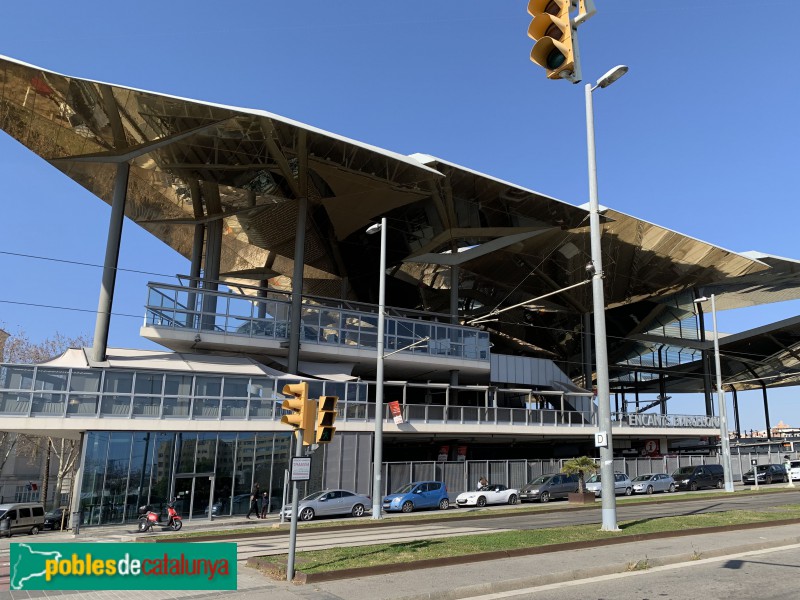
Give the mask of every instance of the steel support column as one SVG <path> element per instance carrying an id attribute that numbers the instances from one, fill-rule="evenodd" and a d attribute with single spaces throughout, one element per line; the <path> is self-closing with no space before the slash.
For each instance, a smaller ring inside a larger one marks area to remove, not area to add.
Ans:
<path id="1" fill-rule="evenodd" d="M 114 184 L 113 193 L 101 287 L 99 297 L 92 351 L 92 361 L 97 362 L 102 362 L 106 360 L 106 355 L 115 284 L 116 280 L 122 229 L 124 221 L 128 179 L 129 175 L 129 163 L 123 162 L 118 164 Z"/>
<path id="2" fill-rule="evenodd" d="M 736 388 L 731 384 L 730 388 L 732 392 L 733 400 L 734 417 L 735 421 L 735 427 L 737 439 L 741 438 L 739 411 L 737 392 Z"/>

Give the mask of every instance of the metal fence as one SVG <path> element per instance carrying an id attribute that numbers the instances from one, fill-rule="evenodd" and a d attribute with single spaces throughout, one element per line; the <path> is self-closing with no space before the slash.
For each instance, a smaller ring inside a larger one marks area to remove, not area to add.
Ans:
<path id="1" fill-rule="evenodd" d="M 492 484 L 502 484 L 512 488 L 519 488 L 543 474 L 559 472 L 567 459 L 545 459 L 541 460 L 492 460 L 449 462 L 393 462 L 383 464 L 384 495 L 394 491 L 410 482 L 429 480 L 444 481 L 451 499 L 465 491 L 475 489 L 479 478 L 486 477 Z M 721 456 L 681 455 L 671 455 L 657 458 L 618 458 L 614 460 L 614 471 L 627 473 L 631 478 L 648 473 L 671 473 L 683 466 L 710 464 L 721 464 Z M 774 453 L 732 454 L 732 475 L 734 482 L 741 482 L 743 473 L 751 469 L 751 460 L 758 460 L 757 464 L 782 463 L 786 452 Z M 797 459 L 799 452 L 789 453 L 791 460 Z"/>

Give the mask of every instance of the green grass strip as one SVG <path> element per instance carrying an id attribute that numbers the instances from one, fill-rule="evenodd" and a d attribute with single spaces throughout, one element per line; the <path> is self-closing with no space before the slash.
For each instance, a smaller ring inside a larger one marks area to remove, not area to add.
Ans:
<path id="1" fill-rule="evenodd" d="M 342 547 L 298 553 L 296 557 L 296 568 L 308 574 L 355 568 L 392 564 L 497 551 L 534 547 L 571 542 L 582 542 L 650 533 L 688 530 L 706 527 L 737 525 L 791 519 L 800 519 L 800 505 L 788 505 L 773 508 L 768 511 L 745 511 L 739 510 L 683 516 L 664 517 L 620 523 L 621 532 L 607 532 L 598 530 L 597 524 L 534 530 L 525 530 L 461 536 L 446 538 L 354 547 Z M 286 554 L 268 557 L 269 562 L 286 567 Z"/>

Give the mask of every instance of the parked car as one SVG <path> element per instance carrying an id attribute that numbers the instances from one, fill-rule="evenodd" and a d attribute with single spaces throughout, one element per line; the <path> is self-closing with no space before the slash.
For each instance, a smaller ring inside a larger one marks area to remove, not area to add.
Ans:
<path id="1" fill-rule="evenodd" d="M 550 474 L 545 474 L 525 485 L 520 489 L 519 496 L 520 501 L 537 501 L 545 503 L 552 499 L 561 498 L 566 498 L 569 493 L 577 493 L 579 485 L 579 475 L 569 475 L 560 473 L 556 474 Z"/>
<path id="2" fill-rule="evenodd" d="M 63 519 L 63 528 L 66 529 L 69 527 L 69 513 L 67 507 L 60 507 L 47 512 L 46 512 L 44 516 L 43 529 L 48 530 L 52 529 L 55 530 L 60 530 L 62 527 L 62 517 Z"/>
<path id="3" fill-rule="evenodd" d="M 420 508 L 437 508 L 444 510 L 449 509 L 449 499 L 446 486 L 443 482 L 435 481 L 411 482 L 392 494 L 385 496 L 383 500 L 383 511 L 400 511 L 408 513 Z"/>
<path id="4" fill-rule="evenodd" d="M 492 504 L 517 504 L 519 497 L 519 490 L 510 488 L 504 485 L 496 484 L 482 487 L 480 490 L 465 492 L 456 497 L 456 507 L 474 506 L 481 507 Z"/>
<path id="5" fill-rule="evenodd" d="M 359 517 L 364 515 L 367 507 L 372 505 L 372 500 L 367 496 L 344 490 L 323 490 L 305 497 L 298 503 L 298 516 L 300 521 L 309 521 L 317 516 L 348 515 Z M 283 510 L 284 518 L 292 518 L 292 504 L 286 504 Z"/>
<path id="6" fill-rule="evenodd" d="M 722 465 L 712 464 L 706 465 L 698 465 L 681 467 L 675 470 L 672 475 L 678 489 L 686 489 L 694 491 L 705 487 L 710 488 L 714 487 L 721 489 L 724 484 L 724 474 Z"/>
<path id="7" fill-rule="evenodd" d="M 790 461 L 790 466 L 789 473 L 790 477 L 793 481 L 800 480 L 800 460 Z"/>
<path id="8" fill-rule="evenodd" d="M 766 465 L 757 465 L 756 469 L 759 484 L 770 484 L 778 482 L 789 482 L 789 476 L 783 464 L 768 464 Z M 755 485 L 755 480 L 753 470 L 750 470 L 743 475 L 743 483 L 746 485 Z"/>
<path id="9" fill-rule="evenodd" d="M 633 490 L 633 484 L 630 478 L 626 474 L 617 472 L 613 475 L 615 479 L 614 484 L 615 495 L 631 495 Z M 594 493 L 596 497 L 601 497 L 602 491 L 601 473 L 595 473 L 586 482 L 586 491 Z"/>
<path id="10" fill-rule="evenodd" d="M 653 473 L 640 475 L 633 479 L 633 492 L 651 494 L 655 492 L 675 492 L 676 488 L 674 479 L 669 475 L 665 473 Z"/>

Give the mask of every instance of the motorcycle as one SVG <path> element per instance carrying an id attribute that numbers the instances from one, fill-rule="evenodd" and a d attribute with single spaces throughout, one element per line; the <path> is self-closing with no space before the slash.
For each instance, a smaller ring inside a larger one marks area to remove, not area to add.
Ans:
<path id="1" fill-rule="evenodd" d="M 150 530 L 154 525 L 158 524 L 164 527 L 170 528 L 174 531 L 179 531 L 182 527 L 182 519 L 174 507 L 174 503 L 171 502 L 167 505 L 168 509 L 168 518 L 166 523 L 161 523 L 159 514 L 153 510 L 149 505 L 142 506 L 139 510 L 138 531 L 144 533 Z"/>

